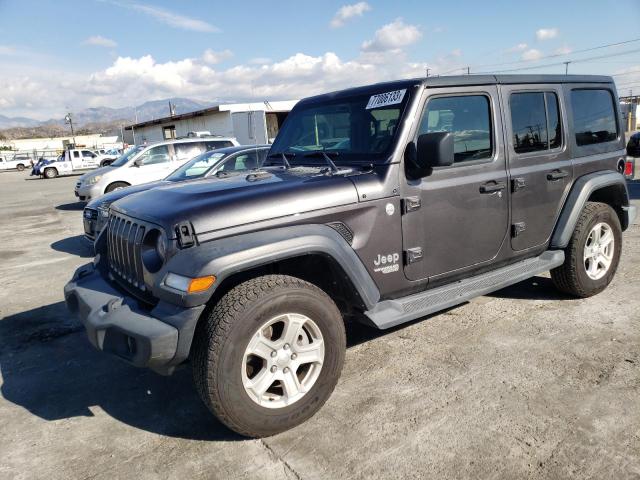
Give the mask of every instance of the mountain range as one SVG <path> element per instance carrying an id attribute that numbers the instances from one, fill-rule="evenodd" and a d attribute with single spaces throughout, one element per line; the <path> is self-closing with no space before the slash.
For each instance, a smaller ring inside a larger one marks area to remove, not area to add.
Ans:
<path id="1" fill-rule="evenodd" d="M 161 100 L 149 101 L 135 107 L 112 108 L 108 107 L 99 107 L 89 108 L 72 113 L 74 129 L 93 128 L 100 125 L 108 125 L 112 126 L 117 123 L 128 124 L 150 120 L 163 117 L 169 116 L 169 101 L 174 106 L 176 114 L 187 113 L 213 105 L 209 103 L 205 103 L 184 98 L 170 98 Z M 25 117 L 9 117 L 0 115 L 0 130 L 16 130 L 26 129 L 31 130 L 41 127 L 65 127 L 65 122 L 64 118 L 41 121 Z M 10 131 L 4 132 L 10 135 Z"/>

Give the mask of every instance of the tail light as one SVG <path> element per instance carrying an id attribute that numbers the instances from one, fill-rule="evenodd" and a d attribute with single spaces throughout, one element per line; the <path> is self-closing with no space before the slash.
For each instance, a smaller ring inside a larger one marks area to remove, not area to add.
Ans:
<path id="1" fill-rule="evenodd" d="M 633 178 L 634 176 L 634 160 L 626 160 L 625 165 L 624 172 L 624 176 L 629 178 Z"/>

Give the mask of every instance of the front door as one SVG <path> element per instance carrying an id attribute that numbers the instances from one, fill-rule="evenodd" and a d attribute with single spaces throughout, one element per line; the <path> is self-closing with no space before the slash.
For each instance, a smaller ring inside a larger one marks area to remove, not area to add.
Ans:
<path id="1" fill-rule="evenodd" d="M 163 179 L 171 173 L 178 166 L 176 162 L 172 162 L 170 155 L 168 145 L 158 145 L 147 150 L 136 159 L 136 163 L 130 167 L 136 169 L 130 179 L 132 184 L 140 184 L 159 180 Z"/>
<path id="2" fill-rule="evenodd" d="M 566 122 L 563 118 L 564 104 L 561 85 L 514 86 L 502 86 L 502 98 L 508 142 L 508 161 L 512 184 L 512 224 L 511 245 L 513 250 L 520 251 L 545 245 L 550 238 L 561 206 L 562 200 L 571 184 L 573 173 L 571 161 L 563 133 Z"/>
<path id="3" fill-rule="evenodd" d="M 502 136 L 502 129 L 497 90 L 495 86 L 426 90 L 426 98 L 415 137 L 424 133 L 448 131 L 454 134 L 455 162 L 453 166 L 434 169 L 430 175 L 417 181 L 407 180 L 404 190 L 403 239 L 405 254 L 405 275 L 412 280 L 447 276 L 459 270 L 485 263 L 496 257 L 508 231 L 508 180 Z"/>

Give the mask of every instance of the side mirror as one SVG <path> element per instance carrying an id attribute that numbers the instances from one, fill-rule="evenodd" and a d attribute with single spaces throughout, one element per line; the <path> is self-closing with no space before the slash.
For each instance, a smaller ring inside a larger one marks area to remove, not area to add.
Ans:
<path id="1" fill-rule="evenodd" d="M 454 137 L 452 133 L 448 132 L 435 132 L 420 135 L 415 146 L 408 148 L 405 157 L 407 169 L 407 174 L 410 178 L 415 179 L 423 178 L 429 175 L 435 167 L 451 166 L 454 162 Z"/>
<path id="2" fill-rule="evenodd" d="M 141 158 L 139 158 L 135 160 L 133 164 L 136 167 L 138 167 L 142 166 L 143 163 Z"/>

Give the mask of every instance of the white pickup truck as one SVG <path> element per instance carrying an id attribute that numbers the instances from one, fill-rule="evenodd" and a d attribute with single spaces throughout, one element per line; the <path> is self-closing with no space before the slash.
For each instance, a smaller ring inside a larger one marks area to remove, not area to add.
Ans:
<path id="1" fill-rule="evenodd" d="M 47 163 L 39 168 L 39 172 L 34 172 L 48 179 L 63 175 L 68 175 L 82 173 L 99 167 L 104 157 L 95 153 L 88 149 L 67 149 L 64 154 L 55 161 Z"/>
<path id="2" fill-rule="evenodd" d="M 4 170 L 17 169 L 18 171 L 22 171 L 31 165 L 31 161 L 28 155 L 0 154 L 0 170 Z"/>

